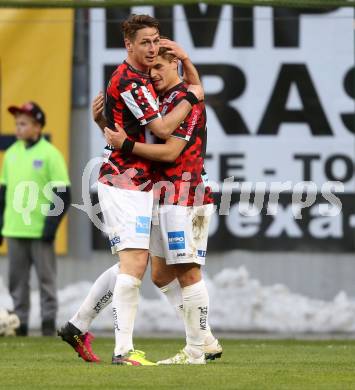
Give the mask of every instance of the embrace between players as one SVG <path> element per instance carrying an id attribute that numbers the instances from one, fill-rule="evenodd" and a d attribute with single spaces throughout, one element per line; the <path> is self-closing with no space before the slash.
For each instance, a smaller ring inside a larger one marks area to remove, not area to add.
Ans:
<path id="1" fill-rule="evenodd" d="M 128 58 L 113 72 L 106 91 L 106 98 L 101 93 L 95 98 L 92 108 L 94 119 L 104 133 L 107 143 L 99 177 L 98 195 L 110 241 L 112 253 L 119 255 L 119 263 L 106 270 L 94 283 L 88 295 L 77 312 L 58 332 L 64 341 L 68 342 L 84 360 L 93 362 L 100 361 L 91 348 L 92 333 L 87 332 L 92 321 L 112 300 L 115 343 L 112 363 L 120 365 L 156 365 L 145 358 L 145 353 L 134 349 L 133 342 L 133 331 L 139 296 L 139 290 L 150 256 L 151 260 L 152 280 L 166 296 L 184 322 L 186 335 L 186 346 L 173 357 L 158 362 L 158 364 L 202 364 L 221 356 L 222 348 L 211 332 L 208 322 L 209 300 L 207 289 L 201 275 L 200 266 L 205 263 L 209 222 L 214 206 L 210 188 L 205 184 L 204 159 L 206 144 L 206 114 L 203 99 L 203 92 L 197 71 L 184 51 L 174 42 L 160 38 L 158 21 L 147 15 L 131 15 L 123 24 L 123 32 Z M 178 71 L 179 62 L 183 64 L 184 82 L 180 79 Z M 158 138 L 154 143 L 148 143 L 151 133 Z"/>

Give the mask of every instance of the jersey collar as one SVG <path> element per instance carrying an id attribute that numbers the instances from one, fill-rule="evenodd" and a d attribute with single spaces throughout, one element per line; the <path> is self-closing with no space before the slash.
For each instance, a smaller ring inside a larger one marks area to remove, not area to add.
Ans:
<path id="1" fill-rule="evenodd" d="M 169 95 L 174 91 L 176 90 L 180 90 L 183 85 L 185 85 L 185 83 L 183 82 L 181 82 L 177 84 L 165 92 L 164 93 L 161 97 L 163 99 Z"/>
<path id="2" fill-rule="evenodd" d="M 143 77 L 148 78 L 150 78 L 150 75 L 139 70 L 135 68 L 131 65 L 125 60 L 123 62 L 131 71 L 136 73 Z"/>
<path id="3" fill-rule="evenodd" d="M 28 149 L 32 147 L 38 143 L 42 138 L 42 136 L 39 136 L 38 139 L 34 140 L 35 141 L 31 140 L 27 141 L 24 142 L 25 146 L 25 149 Z"/>

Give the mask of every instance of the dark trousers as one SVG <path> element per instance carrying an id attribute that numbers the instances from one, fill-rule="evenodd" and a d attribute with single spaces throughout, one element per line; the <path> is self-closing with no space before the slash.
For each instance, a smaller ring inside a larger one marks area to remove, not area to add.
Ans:
<path id="1" fill-rule="evenodd" d="M 30 271 L 32 264 L 35 268 L 38 279 L 40 294 L 40 300 L 42 323 L 47 322 L 55 322 L 58 304 L 57 302 L 56 265 L 56 261 L 53 243 L 48 243 L 38 239 L 7 238 L 9 263 L 9 289 L 14 305 L 14 310 L 20 319 L 21 324 L 28 324 L 29 311 L 30 307 Z"/>

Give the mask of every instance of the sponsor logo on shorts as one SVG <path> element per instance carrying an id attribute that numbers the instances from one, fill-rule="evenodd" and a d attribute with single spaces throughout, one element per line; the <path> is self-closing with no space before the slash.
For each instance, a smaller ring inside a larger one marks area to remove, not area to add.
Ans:
<path id="1" fill-rule="evenodd" d="M 118 236 L 113 237 L 110 241 L 110 246 L 115 246 L 115 245 L 120 243 L 120 237 Z"/>
<path id="2" fill-rule="evenodd" d="M 177 257 L 185 257 L 186 255 L 187 254 L 183 252 L 181 253 L 177 253 Z"/>
<path id="3" fill-rule="evenodd" d="M 151 218 L 150 217 L 142 216 L 137 216 L 136 219 L 136 233 L 144 234 L 149 235 L 150 233 Z"/>
<path id="4" fill-rule="evenodd" d="M 204 250 L 197 250 L 197 256 L 200 257 L 206 257 L 206 251 Z"/>
<path id="5" fill-rule="evenodd" d="M 185 249 L 185 240 L 184 231 L 177 231 L 173 232 L 168 232 L 168 238 L 169 250 L 181 250 Z"/>

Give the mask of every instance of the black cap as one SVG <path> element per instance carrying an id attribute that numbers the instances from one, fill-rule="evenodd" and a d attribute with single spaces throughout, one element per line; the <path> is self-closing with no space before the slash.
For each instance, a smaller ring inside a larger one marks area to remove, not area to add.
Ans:
<path id="1" fill-rule="evenodd" d="M 12 114 L 14 115 L 19 114 L 21 113 L 26 114 L 32 117 L 43 127 L 45 126 L 45 114 L 39 105 L 33 102 L 28 102 L 24 104 L 21 107 L 13 106 L 8 107 L 8 111 Z"/>

